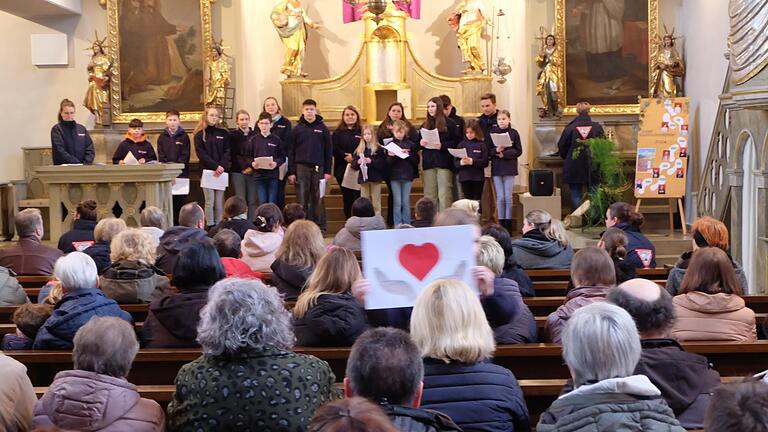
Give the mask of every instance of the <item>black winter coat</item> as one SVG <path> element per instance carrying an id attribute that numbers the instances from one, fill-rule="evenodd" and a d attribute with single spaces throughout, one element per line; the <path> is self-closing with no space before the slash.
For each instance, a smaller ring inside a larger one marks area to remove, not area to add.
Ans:
<path id="1" fill-rule="evenodd" d="M 362 157 L 371 159 L 371 163 L 367 164 L 367 179 L 365 182 L 379 183 L 387 179 L 387 159 L 386 150 L 380 146 L 376 152 L 371 153 L 371 149 L 366 148 Z M 358 184 L 364 184 L 362 172 L 360 169 L 360 160 L 359 155 L 353 155 L 353 160 L 351 164 L 352 169 L 359 171 L 358 176 Z"/>
<path id="2" fill-rule="evenodd" d="M 158 161 L 162 163 L 184 163 L 184 168 L 178 178 L 189 178 L 189 166 L 191 150 L 191 145 L 189 137 L 184 129 L 179 127 L 175 133 L 171 135 L 167 128 L 160 135 L 157 142 L 158 150 Z"/>
<path id="3" fill-rule="evenodd" d="M 368 329 L 364 307 L 351 293 L 339 294 L 341 295 L 325 294 L 319 296 L 315 305 L 309 308 L 303 317 L 294 320 L 294 327 L 297 346 L 351 346 L 359 335 Z"/>
<path id="4" fill-rule="evenodd" d="M 153 302 L 149 306 L 149 311 L 142 332 L 146 348 L 172 348 L 195 347 L 199 346 L 196 340 L 197 334 L 197 328 L 200 318 L 200 310 L 207 304 L 208 296 L 208 287 L 199 287 L 199 289 L 187 290 L 163 298 Z"/>
<path id="5" fill-rule="evenodd" d="M 225 129 L 212 126 L 207 126 L 204 131 L 197 132 L 194 137 L 195 148 L 201 167 L 207 170 L 215 170 L 220 166 L 227 170 L 229 166 L 231 157 L 230 148 L 230 133 Z M 205 139 L 202 138 L 205 132 Z"/>
<path id="6" fill-rule="evenodd" d="M 439 136 L 441 144 L 440 150 L 422 148 L 422 166 L 424 170 L 436 168 L 440 168 L 454 170 L 453 157 L 448 151 L 449 148 L 456 148 L 458 142 L 462 140 L 460 136 L 456 134 L 457 128 L 453 120 L 446 118 L 446 132 L 439 132 Z M 419 142 L 422 141 L 420 137 Z"/>
<path id="7" fill-rule="evenodd" d="M 593 184 L 596 180 L 592 174 L 592 170 L 590 152 L 588 148 L 578 141 L 604 136 L 604 130 L 600 124 L 592 121 L 590 116 L 585 113 L 577 116 L 563 131 L 558 142 L 558 148 L 559 156 L 564 160 L 563 175 L 562 182 L 568 184 Z M 573 153 L 578 148 L 578 155 L 574 160 Z"/>
<path id="8" fill-rule="evenodd" d="M 111 253 L 110 242 L 104 241 L 98 241 L 82 252 L 94 259 L 99 276 L 112 264 L 110 255 Z"/>
<path id="9" fill-rule="evenodd" d="M 272 275 L 272 284 L 280 293 L 284 295 L 285 300 L 295 300 L 301 292 L 306 282 L 314 268 L 306 268 L 300 269 L 286 263 L 280 259 L 276 259 L 271 265 Z"/>
<path id="10" fill-rule="evenodd" d="M 487 146 L 491 162 L 492 176 L 514 176 L 518 175 L 518 159 L 522 154 L 522 146 L 520 137 L 518 131 L 510 127 L 506 129 L 502 129 L 495 125 L 485 137 L 485 141 Z M 513 145 L 504 149 L 501 155 L 497 154 L 496 147 L 492 142 L 491 134 L 500 134 L 505 132 L 509 135 Z"/>
<path id="11" fill-rule="evenodd" d="M 340 185 L 348 162 L 344 159 L 347 154 L 353 154 L 355 150 L 360 143 L 361 139 L 361 130 L 357 129 L 339 128 L 334 131 L 332 135 L 334 167 L 333 174 Z"/>
<path id="12" fill-rule="evenodd" d="M 288 175 L 296 175 L 296 164 L 300 164 L 318 167 L 321 172 L 325 174 L 332 174 L 333 147 L 330 133 L 321 116 L 317 115 L 315 120 L 311 124 L 302 116 L 292 131 L 292 137 L 293 141 L 289 155 Z"/>
<path id="13" fill-rule="evenodd" d="M 388 168 L 388 176 L 389 180 L 410 181 L 418 177 L 418 166 L 420 161 L 420 157 L 418 151 L 418 146 L 408 139 L 401 141 L 393 139 L 393 142 L 403 149 L 409 149 L 409 156 L 405 159 L 395 156 L 386 156 Z"/>
<path id="14" fill-rule="evenodd" d="M 230 172 L 235 173 L 241 173 L 246 168 L 250 167 L 250 163 L 247 163 L 239 157 L 244 154 L 244 148 L 251 137 L 258 133 L 249 127 L 247 132 L 243 132 L 241 129 L 237 128 L 230 132 L 230 157 L 231 161 Z M 253 157 L 249 160 L 252 161 Z"/>
<path id="15" fill-rule="evenodd" d="M 94 229 L 97 222 L 90 220 L 79 219 L 74 221 L 72 230 L 65 233 L 59 238 L 58 249 L 65 253 L 76 251 L 75 242 L 94 242 Z"/>
<path id="16" fill-rule="evenodd" d="M 521 294 L 524 297 L 533 297 L 536 295 L 534 286 L 530 277 L 520 265 L 518 265 L 513 256 L 510 256 L 505 263 L 502 273 L 500 277 L 513 280 L 517 283 Z"/>
<path id="17" fill-rule="evenodd" d="M 497 344 L 508 344 L 531 343 L 536 342 L 538 337 L 538 331 L 534 316 L 528 307 L 524 302 L 517 283 L 512 280 L 498 277 L 494 279 L 494 290 L 502 292 L 514 299 L 516 305 L 517 313 L 509 319 L 507 323 L 494 327 L 495 340 Z"/>
<path id="18" fill-rule="evenodd" d="M 52 155 L 53 165 L 70 164 L 92 164 L 95 156 L 95 150 L 92 140 L 84 126 L 71 121 L 61 121 L 54 125 L 51 130 Z"/>
<path id="19" fill-rule="evenodd" d="M 157 249 L 157 253 L 156 266 L 162 270 L 167 274 L 173 274 L 175 265 L 179 252 L 190 245 L 195 244 L 207 234 L 204 230 L 196 228 L 179 226 L 174 226 L 164 232 L 159 241 L 159 245 Z"/>

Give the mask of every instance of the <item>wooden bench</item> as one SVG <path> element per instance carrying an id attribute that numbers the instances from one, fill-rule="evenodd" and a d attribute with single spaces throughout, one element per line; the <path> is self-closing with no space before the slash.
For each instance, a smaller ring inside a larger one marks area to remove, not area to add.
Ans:
<path id="1" fill-rule="evenodd" d="M 537 296 L 524 298 L 524 301 L 534 315 L 539 316 L 545 316 L 554 311 L 565 302 L 565 296 Z M 747 306 L 759 314 L 768 313 L 768 295 L 748 295 L 743 297 Z"/>
<path id="2" fill-rule="evenodd" d="M 568 285 L 570 278 L 570 270 L 566 269 L 527 269 L 526 272 L 532 280 L 537 296 L 563 296 L 566 294 Z M 660 268 L 655 269 L 638 269 L 638 277 L 647 278 L 665 286 L 668 273 L 668 269 Z"/>

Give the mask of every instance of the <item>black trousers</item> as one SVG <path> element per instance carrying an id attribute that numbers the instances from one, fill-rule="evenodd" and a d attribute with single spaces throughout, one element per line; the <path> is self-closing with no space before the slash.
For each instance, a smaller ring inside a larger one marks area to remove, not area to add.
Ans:
<path id="1" fill-rule="evenodd" d="M 178 226 L 179 225 L 178 221 L 180 209 L 186 204 L 188 199 L 188 195 L 172 195 L 173 217 L 173 226 Z"/>
<path id="2" fill-rule="evenodd" d="M 296 166 L 296 188 L 297 200 L 304 208 L 307 218 L 318 224 L 324 233 L 326 230 L 325 213 L 321 203 L 320 197 L 319 184 L 324 175 L 321 170 L 317 169 L 313 166 L 298 164 Z"/>
<path id="3" fill-rule="evenodd" d="M 341 185 L 343 181 L 343 172 L 341 176 L 335 176 L 342 193 L 343 204 L 345 219 L 349 219 L 351 215 L 352 206 L 355 200 L 360 197 L 360 191 L 346 188 Z"/>
<path id="4" fill-rule="evenodd" d="M 483 181 L 464 181 L 460 183 L 463 195 L 467 199 L 479 201 L 481 200 L 484 183 Z"/>

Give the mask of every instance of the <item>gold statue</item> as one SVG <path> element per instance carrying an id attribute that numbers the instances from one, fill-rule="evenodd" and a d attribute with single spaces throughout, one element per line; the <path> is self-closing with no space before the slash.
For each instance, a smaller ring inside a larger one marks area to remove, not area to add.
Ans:
<path id="1" fill-rule="evenodd" d="M 320 28 L 320 25 L 313 22 L 307 15 L 302 5 L 300 0 L 281 0 L 273 9 L 271 13 L 270 18 L 282 41 L 286 49 L 284 60 L 281 69 L 281 73 L 285 74 L 288 78 L 299 77 L 297 76 L 305 77 L 308 75 L 302 71 L 307 35 L 306 26 L 316 29 Z"/>
<path id="2" fill-rule="evenodd" d="M 680 92 L 677 79 L 682 78 L 685 72 L 684 64 L 680 56 L 674 46 L 675 37 L 674 28 L 672 33 L 667 32 L 663 37 L 657 58 L 657 63 L 656 68 L 653 73 L 652 97 L 669 98 L 677 97 Z"/>
<path id="3" fill-rule="evenodd" d="M 104 108 L 109 103 L 108 98 L 108 93 L 109 83 L 112 73 L 112 62 L 105 52 L 106 37 L 102 39 L 98 39 L 98 34 L 96 34 L 96 38 L 91 47 L 93 53 L 90 61 L 87 67 L 88 75 L 88 87 L 83 104 L 96 118 L 96 124 L 102 125 Z"/>
<path id="4" fill-rule="evenodd" d="M 563 61 L 563 54 L 554 35 L 549 34 L 542 38 L 542 45 L 536 60 L 536 64 L 541 70 L 538 75 L 537 86 L 537 94 L 541 99 L 542 107 L 539 107 L 540 117 L 550 117 L 554 116 L 561 117 L 564 105 L 564 101 L 561 97 L 561 92 L 564 87 L 563 79 L 560 72 Z"/>
<path id="5" fill-rule="evenodd" d="M 221 41 L 213 44 L 211 51 L 211 60 L 209 66 L 209 72 L 207 90 L 205 101 L 205 106 L 224 106 L 225 103 L 226 91 L 230 84 L 230 65 L 226 58 L 227 56 L 224 52 L 224 48 Z"/>
<path id="6" fill-rule="evenodd" d="M 464 62 L 468 62 L 468 67 L 463 73 L 480 72 L 485 71 L 486 67 L 482 54 L 481 43 L 484 29 L 487 21 L 480 0 L 460 0 L 460 2 L 450 15 L 448 19 L 449 24 L 456 33 L 459 47 L 463 57 Z"/>

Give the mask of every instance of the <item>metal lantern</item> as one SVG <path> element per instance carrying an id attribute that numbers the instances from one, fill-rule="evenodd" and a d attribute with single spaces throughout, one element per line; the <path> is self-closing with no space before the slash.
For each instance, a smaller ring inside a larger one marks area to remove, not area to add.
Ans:
<path id="1" fill-rule="evenodd" d="M 375 16 L 374 21 L 378 24 L 381 19 L 380 15 L 384 13 L 387 7 L 387 0 L 369 0 L 367 6 L 369 12 Z"/>

